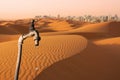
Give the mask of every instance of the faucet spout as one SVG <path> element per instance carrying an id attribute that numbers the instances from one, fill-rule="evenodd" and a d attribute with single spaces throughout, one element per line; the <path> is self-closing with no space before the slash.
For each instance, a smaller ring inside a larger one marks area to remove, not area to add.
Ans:
<path id="1" fill-rule="evenodd" d="M 34 36 L 35 46 L 39 46 L 39 42 L 41 39 L 40 35 L 39 37 L 39 32 L 36 30 L 32 30 L 34 31 L 30 31 L 28 34 L 24 34 L 19 37 L 18 44 L 23 44 L 23 41 L 27 38 L 33 36 Z"/>
<path id="2" fill-rule="evenodd" d="M 35 30 L 34 34 L 36 34 L 34 36 L 35 46 L 39 46 L 39 42 L 41 39 L 40 35 L 39 37 L 39 32 Z"/>

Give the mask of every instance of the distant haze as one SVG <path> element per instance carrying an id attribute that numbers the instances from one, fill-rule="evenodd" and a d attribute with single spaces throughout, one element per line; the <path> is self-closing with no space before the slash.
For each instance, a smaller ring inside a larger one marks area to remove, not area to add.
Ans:
<path id="1" fill-rule="evenodd" d="M 48 15 L 57 16 L 59 14 L 62 16 L 78 16 L 87 14 L 96 15 L 96 16 L 101 15 L 111 15 L 118 14 L 120 17 L 120 0 L 0 0 L 0 19 L 10 19 L 27 18 L 32 17 L 40 15 Z"/>

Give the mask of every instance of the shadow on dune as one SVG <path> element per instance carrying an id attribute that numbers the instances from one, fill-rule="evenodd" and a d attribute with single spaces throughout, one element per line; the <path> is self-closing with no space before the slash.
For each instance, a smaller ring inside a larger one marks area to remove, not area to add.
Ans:
<path id="1" fill-rule="evenodd" d="M 99 27 L 100 24 L 103 24 L 100 26 L 101 28 L 104 27 L 106 29 L 106 31 L 103 30 L 104 32 L 101 31 L 101 32 L 98 31 L 98 32 L 95 32 L 93 31 L 93 32 L 91 31 L 92 26 L 90 26 L 88 27 L 89 30 L 88 32 L 87 31 L 85 31 L 86 29 L 82 33 L 80 28 L 78 29 L 78 31 L 75 31 L 74 30 L 70 32 L 70 34 L 78 34 L 83 36 L 86 37 L 87 39 L 100 39 L 101 38 L 119 37 L 120 36 L 120 22 L 108 22 L 108 23 L 104 23 L 104 24 L 103 23 L 99 23 L 99 25 L 96 24 L 96 26 L 93 26 L 94 27 L 93 29 L 95 29 L 97 31 L 97 27 Z M 83 27 L 85 27 L 84 25 Z M 108 30 L 108 31 L 107 31 Z M 90 32 L 89 31 L 90 31 Z"/>
<path id="2" fill-rule="evenodd" d="M 88 47 L 82 52 L 77 55 L 74 56 L 69 58 L 56 63 L 46 69 L 38 75 L 36 77 L 34 80 L 120 80 L 120 75 L 119 77 L 120 71 L 120 63 L 119 65 L 120 59 L 120 49 L 117 53 L 113 51 L 112 52 L 109 48 L 105 48 L 102 46 L 98 46 L 91 43 L 89 43 Z M 117 45 L 117 47 L 120 47 L 120 45 Z"/>
<path id="3" fill-rule="evenodd" d="M 106 33 L 98 33 L 86 32 L 78 32 L 72 33 L 72 32 L 68 34 L 72 35 L 70 34 L 77 35 L 81 35 L 88 39 L 99 39 L 111 37 L 114 37 Z"/>
<path id="4" fill-rule="evenodd" d="M 96 33 L 82 32 L 76 32 L 74 33 L 69 33 L 71 36 L 71 34 L 76 35 L 80 35 L 90 40 L 98 40 L 103 39 L 112 38 L 119 37 L 120 35 L 120 34 L 116 34 L 104 33 Z"/>
<path id="5" fill-rule="evenodd" d="M 106 32 L 86 32 L 86 28 L 83 33 L 82 31 L 81 33 L 81 29 L 80 28 L 82 27 L 77 27 L 78 29 L 78 31 L 75 31 L 74 29 L 69 32 L 70 31 L 66 31 L 66 33 L 71 34 L 77 34 L 85 36 L 87 38 L 94 38 L 92 37 L 96 38 L 107 37 L 116 36 L 114 37 L 120 36 L 120 29 L 119 25 L 120 27 L 120 22 L 110 22 L 106 23 L 100 26 L 102 27 L 103 25 L 107 30 L 108 28 L 108 33 L 106 30 Z M 7 24 L 4 26 L 0 26 L 0 34 L 24 34 L 28 33 L 28 30 L 30 25 L 27 21 L 25 24 L 22 20 L 22 22 L 18 21 L 13 24 Z M 58 32 L 49 28 L 48 24 L 52 23 L 50 22 L 46 22 L 42 25 L 39 26 L 41 27 L 37 27 L 38 31 L 41 32 Z M 97 25 L 93 28 L 97 30 L 97 27 L 100 25 L 95 24 Z M 91 31 L 91 27 L 92 26 L 88 27 L 90 30 Z M 77 24 L 76 22 L 76 24 L 80 26 L 80 24 Z M 82 26 L 85 27 L 87 26 Z"/>
<path id="6" fill-rule="evenodd" d="M 21 34 L 25 34 L 29 32 L 29 27 L 25 25 L 24 26 L 16 25 L 11 26 L 13 25 L 11 25 L 9 26 L 5 27 L 7 26 L 1 26 L 0 29 L 0 34 L 5 34 L 12 35 Z M 39 28 L 36 29 L 40 32 L 57 32 L 55 30 L 44 28 L 41 29 Z"/>
<path id="7" fill-rule="evenodd" d="M 115 35 L 116 36 L 120 36 L 120 22 L 113 22 L 109 23 L 108 27 L 109 25 L 109 33 L 114 36 Z"/>
<path id="8" fill-rule="evenodd" d="M 87 38 L 88 39 L 94 40 L 101 39 L 109 38 L 114 37 L 119 37 L 120 35 L 120 29 L 119 25 L 120 27 L 120 22 L 109 22 L 105 23 L 101 23 L 97 24 L 99 23 L 95 24 L 97 26 L 92 26 L 88 27 L 89 31 L 86 31 L 86 27 L 84 31 L 81 31 L 81 27 L 77 28 L 79 29 L 75 29 L 68 31 L 60 32 L 50 33 L 47 35 L 65 35 L 63 34 L 69 35 L 73 35 L 71 34 L 76 35 L 81 35 Z M 92 31 L 91 32 L 91 28 L 96 30 L 96 32 Z M 96 28 L 98 28 L 99 26 L 100 30 Z M 82 26 L 85 27 L 87 26 Z M 104 31 L 103 29 L 104 26 Z"/>
<path id="9" fill-rule="evenodd" d="M 50 29 L 46 27 L 40 27 L 36 28 L 40 33 L 47 32 L 57 32 L 57 31 Z"/>
<path id="10" fill-rule="evenodd" d="M 6 22 L 6 24 L 2 25 L 0 25 L 0 34 L 5 34 L 12 35 L 21 34 L 25 34 L 29 32 L 29 30 L 30 22 L 28 21 L 20 20 L 16 20 L 18 21 L 14 21 L 11 25 L 10 21 L 2 21 L 0 22 L 1 24 Z M 39 27 L 37 27 L 38 31 L 41 32 L 56 32 L 53 30 L 48 28 L 48 26 L 47 25 L 51 22 L 45 22 L 44 24 Z"/>
<path id="11" fill-rule="evenodd" d="M 51 33 L 43 33 L 41 34 L 45 36 L 46 34 L 47 36 L 50 35 L 79 35 L 84 37 L 90 40 L 96 40 L 108 38 L 111 38 L 120 36 L 120 35 L 111 35 L 107 33 L 100 33 L 86 32 L 66 32 L 68 31 L 62 32 L 55 32 L 55 31 Z"/>
<path id="12" fill-rule="evenodd" d="M 24 33 L 24 34 L 27 33 L 28 33 L 28 27 L 27 27 L 24 25 L 25 26 L 21 25 L 23 26 L 17 25 L 8 25 L 4 26 L 0 26 L 0 34 L 5 34 L 12 35 Z"/>

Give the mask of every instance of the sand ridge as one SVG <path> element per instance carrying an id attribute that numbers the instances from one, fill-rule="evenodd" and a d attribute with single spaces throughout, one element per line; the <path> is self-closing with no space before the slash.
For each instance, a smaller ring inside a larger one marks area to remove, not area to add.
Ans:
<path id="1" fill-rule="evenodd" d="M 120 37 L 115 37 L 113 38 L 109 38 L 101 40 L 95 41 L 95 43 L 100 45 L 111 44 L 111 45 L 114 44 L 118 44 L 119 46 L 120 42 Z"/>
<path id="2" fill-rule="evenodd" d="M 42 41 L 41 39 L 40 45 L 39 47 L 35 47 L 34 44 L 34 42 L 32 38 L 25 40 L 23 48 L 23 54 L 21 67 L 20 76 L 20 80 L 33 80 L 36 76 L 37 75 L 43 70 L 54 63 L 67 58 L 77 54 L 78 53 L 82 51 L 86 48 L 87 44 L 87 40 L 83 37 L 74 35 L 59 35 L 55 36 L 47 36 L 49 37 L 42 36 Z M 0 65 L 1 63 L 0 70 L 0 80 L 13 80 L 15 67 L 17 54 L 17 41 L 9 41 L 11 42 L 6 42 L 0 43 Z"/>
<path id="3" fill-rule="evenodd" d="M 112 33 L 110 34 L 115 33 L 116 33 L 120 32 L 120 30 L 119 32 L 120 28 L 119 25 L 120 27 L 120 22 L 104 22 L 102 23 L 90 24 L 80 27 L 76 29 L 71 30 L 77 32 L 85 32 L 98 33 Z"/>
<path id="4" fill-rule="evenodd" d="M 119 73 L 120 75 L 120 67 L 119 69 L 120 65 L 119 63 L 120 61 L 120 56 L 119 52 L 120 54 L 120 49 L 116 52 L 115 51 L 108 48 L 105 48 L 101 46 L 95 45 L 94 43 L 90 42 L 88 42 L 87 48 L 83 51 L 78 54 L 73 56 L 69 58 L 56 63 L 52 65 L 46 69 L 41 72 L 34 80 L 119 80 L 120 78 Z M 115 48 L 111 46 L 113 50 L 114 48 L 115 50 Z M 120 45 L 118 46 L 120 47 Z"/>

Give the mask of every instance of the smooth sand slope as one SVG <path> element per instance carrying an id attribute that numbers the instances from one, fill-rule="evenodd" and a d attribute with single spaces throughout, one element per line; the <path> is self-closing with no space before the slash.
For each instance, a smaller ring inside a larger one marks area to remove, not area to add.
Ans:
<path id="1" fill-rule="evenodd" d="M 18 39 L 18 36 L 22 35 L 20 34 L 25 34 L 29 32 L 28 30 L 29 30 L 30 23 L 30 19 L 24 19 L 26 20 L 22 19 L 24 20 L 9 21 L 0 21 L 0 42 L 10 41 L 13 40 Z M 78 23 L 72 23 L 68 22 L 65 20 L 48 19 L 41 19 L 37 21 L 36 26 L 37 30 L 41 33 L 41 32 L 45 32 L 41 35 L 45 36 L 44 35 L 46 36 L 51 35 L 60 35 L 69 34 L 69 32 L 64 32 L 66 31 L 71 30 L 76 27 L 72 27 L 72 25 L 78 25 Z M 54 32 L 55 33 L 50 33 L 50 32 Z"/>
<path id="2" fill-rule="evenodd" d="M 120 27 L 120 22 L 105 22 L 101 23 L 89 24 L 84 23 L 82 24 L 78 23 L 80 24 L 73 22 L 75 23 L 71 22 L 71 23 L 65 20 L 61 20 L 49 19 L 41 19 L 40 21 L 39 19 L 37 23 L 36 21 L 36 29 L 37 27 L 38 31 L 43 32 L 53 32 L 68 31 L 74 33 L 74 32 L 77 33 L 75 32 L 80 33 L 94 33 L 109 34 L 115 36 L 120 35 L 120 29 L 119 25 Z M 30 20 L 16 20 L 18 21 L 9 22 L 11 21 L 5 22 L 1 22 L 0 25 L 0 33 L 5 34 L 22 34 L 27 33 L 30 25 L 30 21 L 29 23 Z M 85 24 L 87 25 L 84 25 Z"/>
<path id="3" fill-rule="evenodd" d="M 69 22 L 63 21 L 55 21 L 51 23 L 48 25 L 52 30 L 60 31 L 64 31 L 73 29 L 74 28 L 70 26 L 73 25 L 68 23 Z"/>
<path id="4" fill-rule="evenodd" d="M 108 50 L 115 52 L 113 53 L 118 53 L 119 55 L 120 51 L 120 37 L 114 37 L 116 38 L 111 38 L 100 40 L 94 42 L 96 45 L 104 47 L 106 49 L 110 49 Z"/>
<path id="5" fill-rule="evenodd" d="M 58 36 L 42 36 L 42 41 L 41 39 L 40 45 L 39 47 L 35 47 L 34 44 L 34 42 L 32 38 L 25 40 L 23 48 L 22 62 L 21 66 L 20 75 L 20 80 L 32 80 L 42 71 L 54 63 L 67 58 L 77 54 L 84 50 L 85 49 L 87 45 L 87 41 L 84 37 L 73 35 L 60 35 Z M 17 41 L 8 41 L 10 42 L 6 42 L 0 43 L 0 80 L 13 80 L 15 67 L 17 55 Z"/>
<path id="6" fill-rule="evenodd" d="M 109 38 L 101 40 L 95 41 L 96 44 L 103 45 L 119 45 L 120 43 L 120 37 L 116 37 L 114 38 Z"/>
<path id="7" fill-rule="evenodd" d="M 18 20 L 14 21 L 10 22 L 12 21 L 1 21 L 0 24 L 0 34 L 8 34 L 6 35 L 10 34 L 8 35 L 12 34 L 11 35 L 15 34 L 13 35 L 19 34 L 23 34 L 27 33 L 30 25 L 30 20 Z M 46 19 L 44 20 L 43 18 L 42 20 L 38 20 L 36 23 L 36 27 L 39 32 L 52 32 L 61 31 L 65 31 L 71 29 L 72 29 L 71 24 L 67 23 L 69 22 L 57 20 Z"/>
<path id="8" fill-rule="evenodd" d="M 88 24 L 88 25 L 75 29 L 72 31 L 85 32 L 91 32 L 96 33 L 94 32 L 99 33 L 119 33 L 120 29 L 119 31 L 120 27 L 118 26 L 120 26 L 120 22 L 104 22 L 102 23 Z"/>
<path id="9" fill-rule="evenodd" d="M 79 27 L 80 26 L 81 26 L 85 23 L 80 23 L 76 22 L 72 21 L 74 22 L 70 22 L 66 20 L 51 19 L 41 19 L 37 21 L 35 25 L 38 31 L 41 32 L 56 32 L 60 31 L 58 32 L 62 31 L 66 31 L 74 29 Z M 1 30 L 0 28 L 0 34 L 13 34 L 11 35 L 16 34 L 23 34 L 27 33 L 30 25 L 30 19 L 22 19 L 24 20 L 9 21 L 2 21 L 0 22 L 0 26 Z"/>
<path id="10" fill-rule="evenodd" d="M 71 35 L 72 34 L 77 35 L 81 35 L 87 38 L 88 39 L 94 39 L 92 40 L 97 39 L 101 39 L 105 38 L 114 37 L 120 36 L 120 22 L 106 22 L 102 23 L 90 24 L 85 25 L 81 27 L 81 26 L 75 29 L 70 30 L 62 32 L 47 33 L 44 33 L 42 34 L 47 36 L 48 35 L 59 35 L 64 34 L 62 35 L 67 34 Z"/>
<path id="11" fill-rule="evenodd" d="M 39 21 L 35 24 L 39 27 L 36 28 L 41 32 L 57 32 L 60 31 L 58 32 L 71 30 L 75 27 L 72 27 L 73 24 L 68 22 L 65 20 L 49 19 L 40 19 L 42 20 L 37 20 Z"/>
<path id="12" fill-rule="evenodd" d="M 18 39 L 20 35 L 6 35 L 8 34 L 4 35 L 6 34 L 0 34 L 0 43 L 3 42 L 12 41 L 13 40 L 17 40 Z"/>
<path id="13" fill-rule="evenodd" d="M 90 42 L 88 44 L 87 48 L 83 51 L 78 54 L 67 59 L 61 61 L 52 65 L 48 68 L 41 72 L 34 80 L 119 80 L 120 78 L 119 73 L 120 75 L 120 63 L 119 65 L 120 59 L 120 41 L 118 45 L 118 41 L 116 42 L 116 39 L 111 39 L 113 43 L 115 43 L 117 44 L 117 51 L 115 51 L 116 49 L 116 47 L 114 47 L 114 44 L 110 45 L 105 47 L 103 46 L 99 46 L 94 44 Z M 111 40 L 106 40 L 106 42 L 104 41 L 97 42 L 97 43 L 102 44 L 102 42 L 108 43 Z"/>
<path id="14" fill-rule="evenodd" d="M 95 34 L 99 34 L 98 37 L 101 33 L 101 35 L 110 36 L 119 36 L 120 34 L 120 22 L 103 22 L 103 23 L 89 24 L 85 26 L 81 27 L 80 27 L 76 29 L 71 30 L 70 32 L 75 32 L 87 34 L 87 33 L 92 34 L 90 33 Z"/>
<path id="15" fill-rule="evenodd" d="M 16 35 L 20 34 L 23 34 L 28 33 L 29 28 L 30 24 L 30 19 L 22 19 L 22 20 L 8 21 L 0 21 L 0 34 L 14 35 L 18 34 Z"/>

